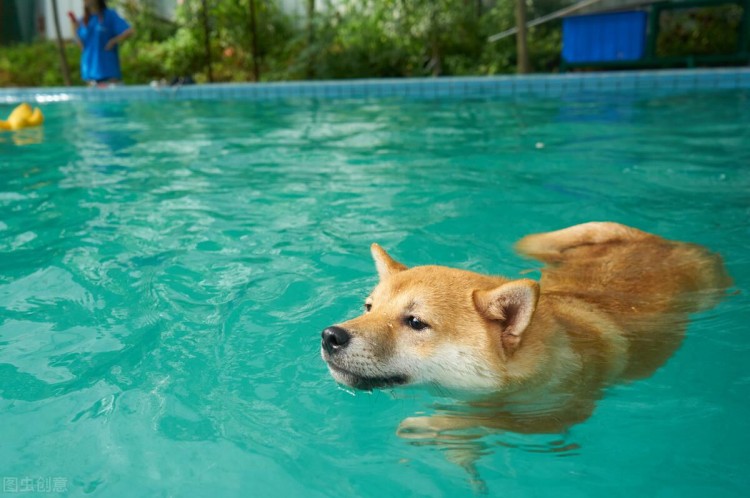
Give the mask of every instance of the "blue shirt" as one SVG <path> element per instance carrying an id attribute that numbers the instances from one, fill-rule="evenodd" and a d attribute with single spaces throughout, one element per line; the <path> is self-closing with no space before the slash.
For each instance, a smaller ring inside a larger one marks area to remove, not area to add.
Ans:
<path id="1" fill-rule="evenodd" d="M 117 44 L 112 50 L 106 50 L 105 46 L 109 40 L 129 29 L 130 25 L 113 10 L 108 8 L 104 10 L 102 18 L 97 15 L 92 15 L 87 25 L 80 21 L 77 34 L 83 45 L 83 51 L 81 59 L 81 75 L 83 80 L 90 81 L 99 81 L 111 79 L 121 79 L 121 72 Z"/>

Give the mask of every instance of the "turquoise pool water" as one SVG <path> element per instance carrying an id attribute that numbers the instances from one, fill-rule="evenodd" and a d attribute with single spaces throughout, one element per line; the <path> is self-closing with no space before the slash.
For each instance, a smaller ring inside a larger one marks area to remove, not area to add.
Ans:
<path id="1" fill-rule="evenodd" d="M 477 469 L 491 495 L 528 497 L 641 496 L 670 497 L 741 496 L 750 486 L 748 417 L 750 333 L 750 93 L 735 90 L 662 97 L 636 93 L 564 100 L 356 100 L 259 103 L 241 102 L 62 103 L 45 105 L 45 128 L 0 136 L 0 469 L 5 493 L 117 496 L 471 496 L 475 490 L 464 470 L 448 461 L 441 445 L 414 445 L 394 435 L 400 420 L 452 401 L 418 389 L 353 394 L 336 386 L 319 357 L 320 329 L 358 313 L 376 278 L 367 247 L 376 240 L 406 264 L 437 263 L 514 277 L 535 265 L 514 255 L 510 245 L 522 235 L 591 220 L 615 220 L 669 237 L 701 243 L 722 254 L 739 290 L 713 310 L 694 317 L 680 351 L 651 379 L 610 389 L 592 418 L 561 435 L 486 435 Z"/>

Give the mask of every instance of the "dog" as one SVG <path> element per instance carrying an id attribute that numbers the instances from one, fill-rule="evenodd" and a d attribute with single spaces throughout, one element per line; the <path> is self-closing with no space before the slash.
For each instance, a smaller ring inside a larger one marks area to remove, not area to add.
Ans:
<path id="1" fill-rule="evenodd" d="M 434 385 L 446 390 L 471 393 L 470 410 L 446 411 L 429 416 L 406 418 L 397 432 L 407 438 L 435 437 L 475 428 L 507 430 L 524 433 L 557 433 L 588 418 L 606 386 L 647 377 L 667 361 L 680 345 L 691 313 L 709 309 L 718 303 L 732 284 L 720 256 L 698 245 L 670 240 L 614 222 L 590 222 L 556 231 L 525 236 L 515 246 L 519 253 L 544 263 L 539 282 L 528 278 L 510 279 L 440 266 L 420 266 L 409 268 L 393 259 L 377 243 L 370 247 L 380 281 L 364 302 L 365 314 L 322 330 L 321 355 L 336 382 L 363 390 L 414 384 Z"/>

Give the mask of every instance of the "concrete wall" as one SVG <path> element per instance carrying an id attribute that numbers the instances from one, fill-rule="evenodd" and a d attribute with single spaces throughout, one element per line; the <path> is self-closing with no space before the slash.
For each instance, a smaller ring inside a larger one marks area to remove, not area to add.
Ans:
<path id="1" fill-rule="evenodd" d="M 83 0 L 57 0 L 61 32 L 64 39 L 72 39 L 73 35 L 70 21 L 66 12 L 71 11 L 79 18 L 83 15 Z M 47 39 L 51 40 L 55 39 L 55 31 L 53 17 L 52 4 L 52 0 L 21 0 L 21 3 L 36 3 L 38 15 L 43 17 L 44 31 L 39 34 Z M 142 0 L 150 3 L 159 15 L 167 19 L 173 19 L 178 0 Z M 108 2 L 108 6 L 117 8 L 116 2 Z M 118 12 L 122 13 L 121 8 Z"/>
<path id="2" fill-rule="evenodd" d="M 83 4 L 82 0 L 57 0 L 59 19 L 61 34 L 64 39 L 71 39 L 73 35 L 71 25 L 67 15 L 67 11 L 73 11 L 79 18 L 83 13 Z M 53 17 L 52 0 L 36 0 L 39 5 L 37 11 L 39 16 L 43 17 L 44 32 L 40 34 L 47 39 L 54 40 L 56 35 Z"/>

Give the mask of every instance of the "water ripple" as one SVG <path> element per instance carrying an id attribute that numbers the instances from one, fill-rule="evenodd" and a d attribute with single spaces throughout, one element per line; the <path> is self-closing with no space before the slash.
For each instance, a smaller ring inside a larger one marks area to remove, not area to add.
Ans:
<path id="1" fill-rule="evenodd" d="M 495 435 L 482 440 L 478 470 L 492 492 L 557 497 L 566 479 L 577 475 L 576 488 L 598 496 L 614 474 L 634 476 L 633 495 L 652 495 L 657 481 L 668 490 L 710 489 L 718 469 L 730 469 L 719 481 L 730 490 L 747 481 L 739 470 L 747 444 L 742 415 L 750 384 L 744 371 L 750 283 L 749 216 L 750 111 L 743 91 L 681 98 L 632 93 L 617 99 L 435 102 L 383 101 L 256 103 L 240 102 L 84 103 L 47 106 L 44 136 L 34 144 L 18 148 L 11 140 L 0 141 L 0 419 L 3 439 L 0 454 L 7 475 L 67 475 L 73 492 L 115 495 L 193 494 L 240 495 L 251 486 L 262 494 L 342 496 L 384 494 L 469 495 L 472 490 L 462 469 L 446 462 L 442 449 L 408 445 L 394 435 L 400 421 L 433 405 L 430 395 L 349 394 L 335 387 L 319 357 L 320 329 L 357 314 L 376 277 L 368 246 L 377 241 L 408 265 L 436 263 L 514 277 L 539 267 L 513 253 L 511 243 L 525 234 L 594 219 L 610 219 L 708 246 L 724 256 L 739 293 L 693 321 L 682 349 L 653 379 L 609 393 L 591 420 L 564 436 Z M 337 476 L 335 488 L 320 476 Z"/>

